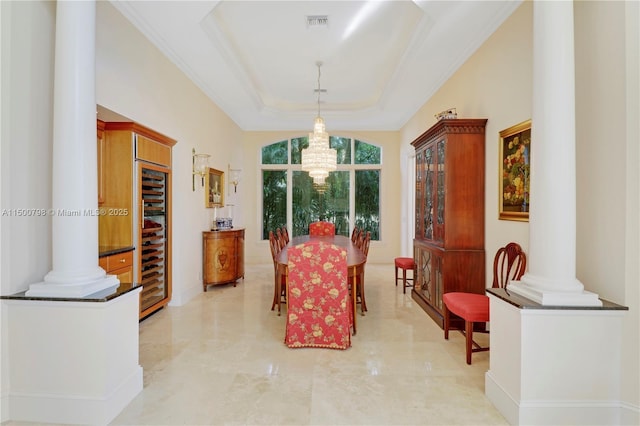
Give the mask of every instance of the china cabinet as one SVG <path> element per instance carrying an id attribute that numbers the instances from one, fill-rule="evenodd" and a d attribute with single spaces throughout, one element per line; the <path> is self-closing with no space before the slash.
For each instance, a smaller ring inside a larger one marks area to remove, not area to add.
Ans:
<path id="1" fill-rule="evenodd" d="M 416 266 L 416 277 L 412 291 L 412 297 L 442 329 L 443 313 L 442 295 L 447 292 L 458 291 L 485 294 L 484 213 L 485 131 L 486 119 L 442 119 L 412 142 L 416 152 L 415 220 L 414 259 Z"/>

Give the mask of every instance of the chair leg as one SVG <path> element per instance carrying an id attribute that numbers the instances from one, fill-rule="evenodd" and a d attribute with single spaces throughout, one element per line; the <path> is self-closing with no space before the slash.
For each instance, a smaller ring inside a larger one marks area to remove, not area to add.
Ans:
<path id="1" fill-rule="evenodd" d="M 445 340 L 448 340 L 449 338 L 450 316 L 449 310 L 445 307 L 447 306 L 443 304 L 444 324 L 443 326 L 444 330 L 444 336 Z"/>
<path id="2" fill-rule="evenodd" d="M 406 275 L 406 268 L 403 268 L 403 293 L 406 294 L 406 289 L 407 287 L 406 282 L 407 284 Z"/>
<path id="3" fill-rule="evenodd" d="M 397 287 L 398 279 L 398 268 L 396 265 L 395 270 L 395 284 Z"/>
<path id="4" fill-rule="evenodd" d="M 273 311 L 277 303 L 278 297 L 279 296 L 278 294 L 277 281 L 278 277 L 276 272 L 274 269 L 274 292 L 272 304 L 271 309 L 271 311 Z"/>
<path id="5" fill-rule="evenodd" d="M 466 361 L 468 365 L 471 365 L 471 358 L 473 350 L 472 346 L 473 342 L 473 322 L 469 321 L 465 321 L 465 326 L 466 348 Z"/>

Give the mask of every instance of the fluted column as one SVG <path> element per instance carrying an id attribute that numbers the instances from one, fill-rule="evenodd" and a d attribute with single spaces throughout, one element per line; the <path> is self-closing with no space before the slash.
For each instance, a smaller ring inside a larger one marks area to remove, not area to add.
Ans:
<path id="1" fill-rule="evenodd" d="M 44 282 L 32 284 L 27 292 L 28 296 L 81 297 L 118 286 L 119 282 L 115 276 L 107 276 L 98 263 L 97 171 L 95 79 L 95 32 L 96 6 L 94 1 L 58 1 L 56 15 L 55 71 L 54 82 L 52 207 L 49 211 L 52 218 L 52 269 L 44 278 Z"/>
<path id="2" fill-rule="evenodd" d="M 519 282 L 514 282 L 509 286 L 509 290 L 545 305 L 586 306 L 602 306 L 597 294 L 584 291 L 584 286 L 576 277 L 576 175 L 575 152 L 575 86 L 573 6 L 572 2 L 554 2 L 536 1 L 533 6 L 533 91 L 531 177 L 530 183 L 531 201 L 529 216 L 529 240 L 528 271 Z"/>

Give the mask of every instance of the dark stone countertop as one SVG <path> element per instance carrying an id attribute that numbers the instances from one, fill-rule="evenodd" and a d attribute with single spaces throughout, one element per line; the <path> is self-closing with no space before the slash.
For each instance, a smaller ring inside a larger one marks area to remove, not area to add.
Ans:
<path id="1" fill-rule="evenodd" d="M 603 305 L 601 306 L 561 306 L 543 305 L 514 293 L 510 293 L 507 286 L 507 289 L 497 288 L 490 288 L 486 289 L 486 292 L 520 309 L 535 309 L 558 310 L 628 310 L 629 308 L 625 306 L 619 305 L 601 298 Z"/>
<path id="2" fill-rule="evenodd" d="M 138 288 L 141 287 L 141 284 L 133 283 L 120 283 L 120 286 L 114 291 L 103 290 L 84 297 L 75 298 L 71 297 L 49 297 L 37 296 L 39 297 L 28 296 L 23 292 L 5 296 L 0 296 L 0 300 L 45 301 L 90 302 L 106 302 L 112 300 Z"/>
<path id="3" fill-rule="evenodd" d="M 130 251 L 132 251 L 136 248 L 133 246 L 106 246 L 102 245 L 98 247 L 99 249 L 99 257 L 103 257 Z"/>

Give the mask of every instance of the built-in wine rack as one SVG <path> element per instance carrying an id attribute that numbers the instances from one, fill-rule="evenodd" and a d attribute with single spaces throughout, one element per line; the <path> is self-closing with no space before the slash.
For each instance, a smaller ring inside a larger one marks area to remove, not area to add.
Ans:
<path id="1" fill-rule="evenodd" d="M 140 169 L 140 192 L 143 217 L 140 238 L 140 282 L 143 287 L 141 294 L 141 312 L 145 311 L 167 298 L 167 267 L 166 263 L 167 237 L 167 189 L 167 173 L 154 167 L 142 165 Z"/>

